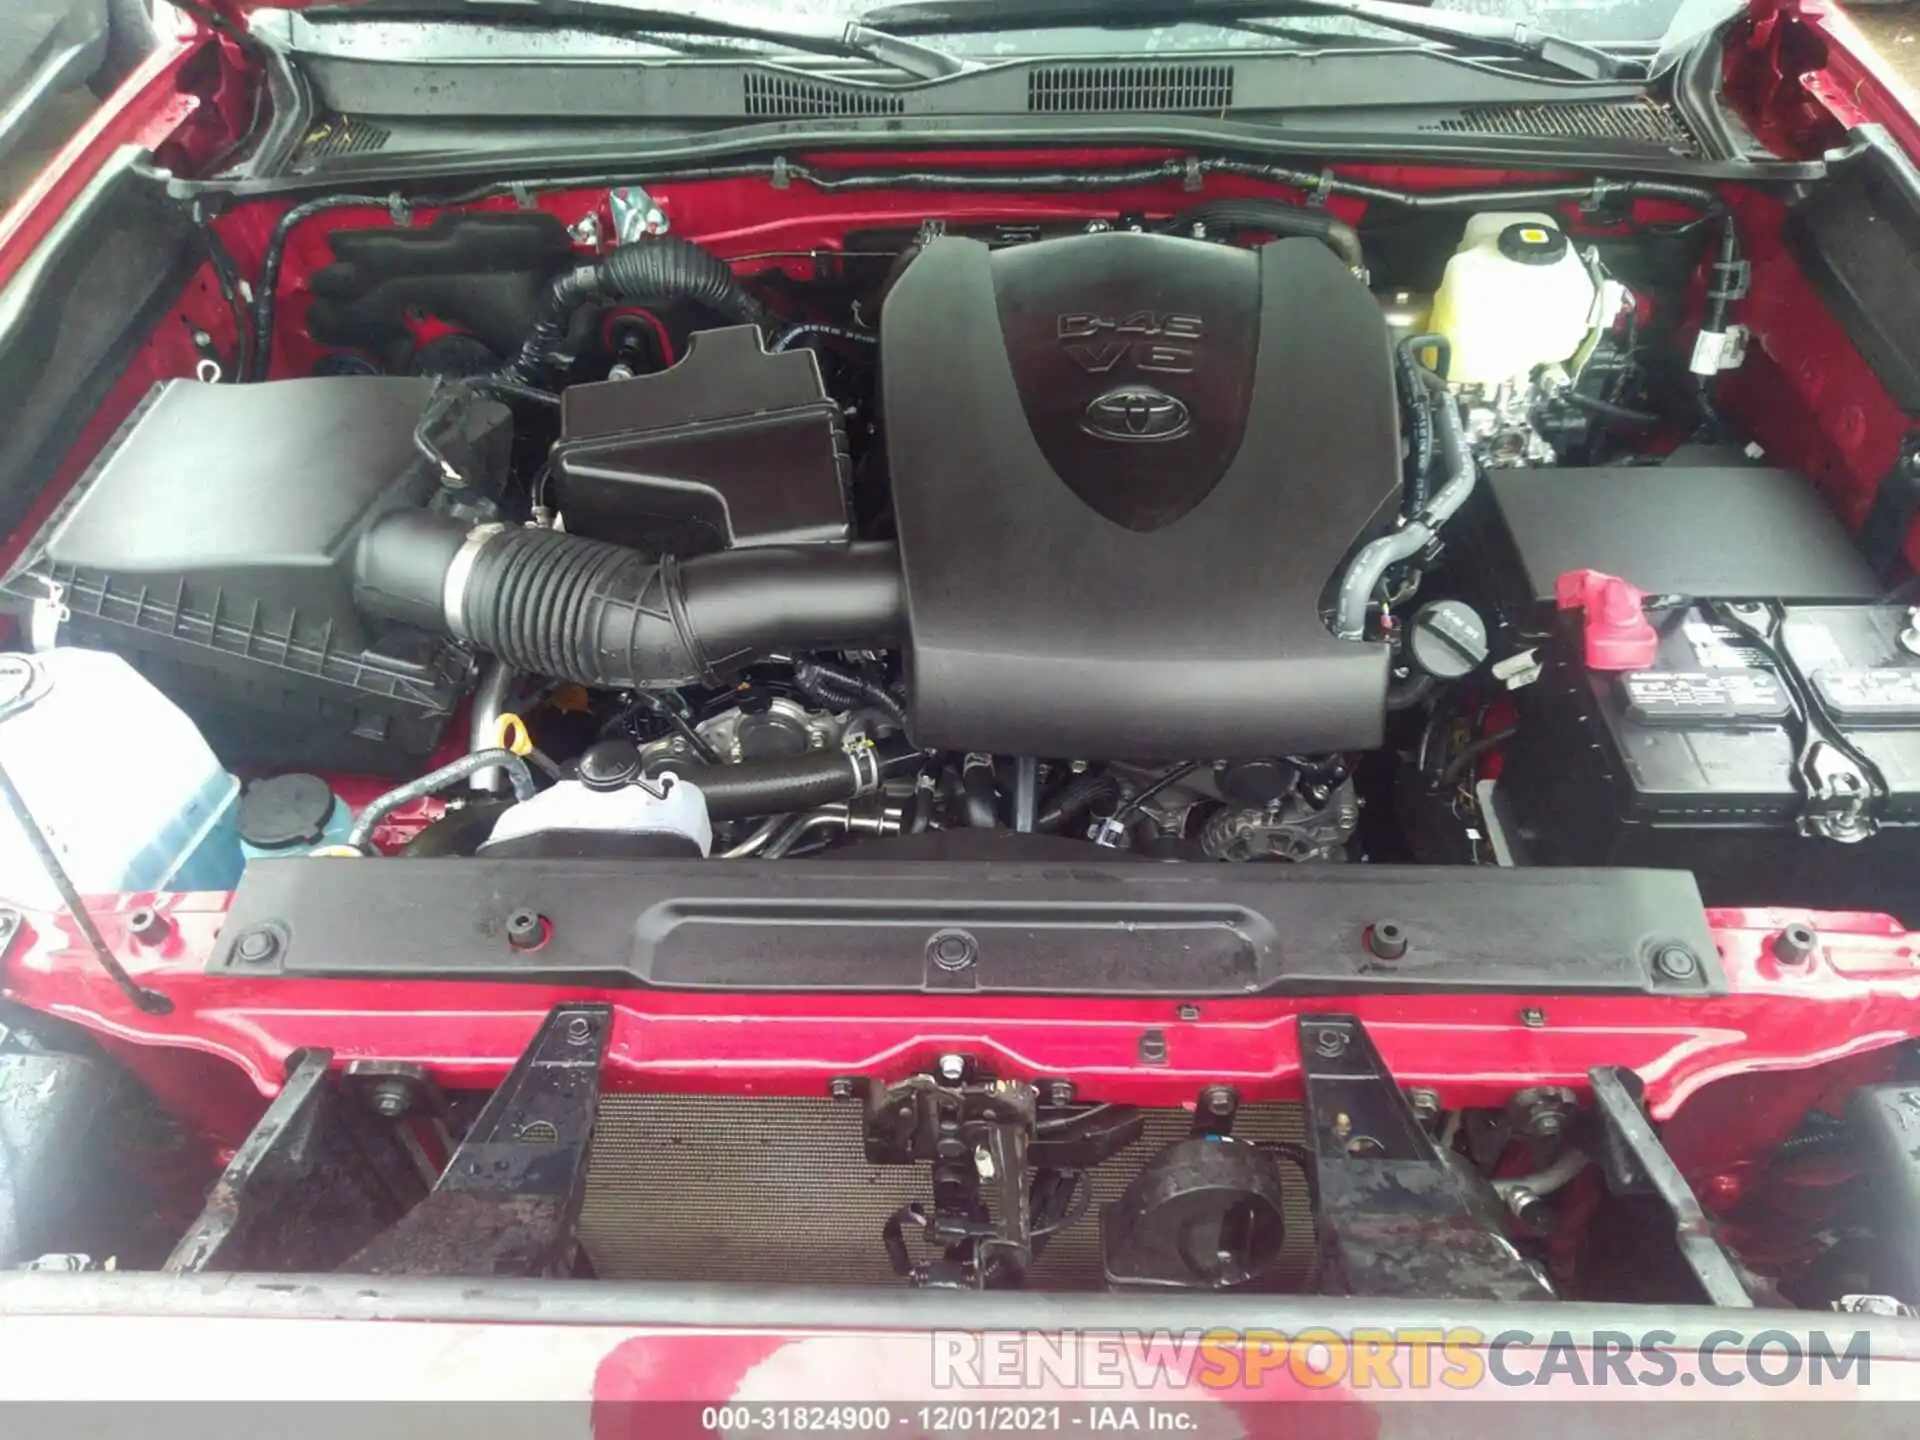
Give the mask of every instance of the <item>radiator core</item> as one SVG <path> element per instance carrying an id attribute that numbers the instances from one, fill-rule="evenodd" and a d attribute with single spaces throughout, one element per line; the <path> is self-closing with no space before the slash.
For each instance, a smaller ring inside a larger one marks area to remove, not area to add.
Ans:
<path id="1" fill-rule="evenodd" d="M 597 1275 L 605 1279 L 899 1285 L 882 1248 L 882 1227 L 893 1212 L 914 1201 L 931 1201 L 930 1166 L 871 1166 L 862 1149 L 862 1106 L 823 1098 L 619 1093 L 602 1097 L 590 1155 L 588 1185 L 579 1234 Z M 1188 1111 L 1149 1110 L 1144 1137 L 1092 1173 L 1093 1203 L 1079 1223 L 1055 1235 L 1028 1275 L 1031 1287 L 1055 1290 L 1101 1289 L 1098 1217 L 1155 1153 L 1192 1133 Z M 1282 1284 L 1305 1277 L 1314 1249 L 1311 1209 L 1303 1177 L 1284 1160 L 1286 1241 L 1275 1280 Z M 1293 1103 L 1243 1106 L 1233 1127 L 1236 1138 L 1303 1143 L 1303 1110 Z"/>

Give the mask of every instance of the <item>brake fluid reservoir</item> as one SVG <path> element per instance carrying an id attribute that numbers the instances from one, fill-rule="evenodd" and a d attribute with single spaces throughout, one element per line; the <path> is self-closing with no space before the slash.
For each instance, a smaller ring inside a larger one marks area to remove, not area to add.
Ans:
<path id="1" fill-rule="evenodd" d="M 1460 247 L 1449 262 L 1434 302 L 1430 328 L 1448 339 L 1453 349 L 1447 379 L 1454 384 L 1491 386 L 1510 381 L 1524 382 L 1537 366 L 1564 362 L 1574 356 L 1591 331 L 1595 296 L 1594 280 L 1563 231 L 1550 216 L 1534 213 L 1486 212 L 1469 217 Z"/>
<path id="2" fill-rule="evenodd" d="M 223 768 L 191 720 L 118 655 L 75 648 L 58 648 L 33 655 L 0 654 L 0 758 L 74 885 L 83 894 L 155 890 L 228 890 L 238 883 L 243 863 L 237 826 L 240 783 Z M 12 902 L 53 911 L 61 906 L 58 892 L 11 811 L 0 807 L 0 894 Z"/>

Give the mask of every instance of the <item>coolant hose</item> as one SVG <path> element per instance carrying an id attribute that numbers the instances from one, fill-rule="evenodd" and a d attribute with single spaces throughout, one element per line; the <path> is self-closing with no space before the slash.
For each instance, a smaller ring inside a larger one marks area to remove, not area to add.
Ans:
<path id="1" fill-rule="evenodd" d="M 583 305 L 595 301 L 622 302 L 691 301 L 736 323 L 761 324 L 766 314 L 721 257 L 677 236 L 654 236 L 620 246 L 594 262 L 570 270 L 553 281 L 533 327 L 515 358 L 502 370 L 500 379 L 519 385 L 534 385 L 552 364 L 569 331 L 573 315 Z"/>
<path id="2" fill-rule="evenodd" d="M 1104 802 L 1116 808 L 1123 798 L 1118 779 L 1107 773 L 1087 773 L 1070 779 L 1051 796 L 1040 809 L 1036 818 L 1035 829 L 1043 833 L 1059 832 L 1082 820 Z"/>
<path id="3" fill-rule="evenodd" d="M 1383 575 L 1392 565 L 1414 558 L 1432 542 L 1441 526 L 1462 507 L 1475 485 L 1476 469 L 1456 406 L 1440 376 L 1422 366 L 1419 373 L 1425 384 L 1434 392 L 1432 410 L 1437 448 L 1447 480 L 1421 513 L 1412 517 L 1399 529 L 1364 546 L 1354 558 L 1340 584 L 1333 628 L 1338 639 L 1364 639 L 1367 610 Z"/>
<path id="4" fill-rule="evenodd" d="M 678 561 L 549 530 L 486 526 L 470 531 L 448 516 L 404 510 L 384 517 L 363 536 L 356 555 L 355 598 L 364 613 L 454 635 L 519 671 L 596 688 L 622 689 L 721 683 L 722 677 L 751 658 L 773 651 L 887 648 L 903 630 L 904 597 L 897 551 L 888 543 L 751 548 Z"/>
<path id="5" fill-rule="evenodd" d="M 1297 236 L 1319 239 L 1357 273 L 1366 268 L 1361 244 L 1356 229 L 1325 211 L 1305 208 L 1274 199 L 1247 198 L 1206 201 L 1181 214 L 1176 223 L 1183 226 L 1199 223 L 1213 229 L 1266 231 L 1281 236 Z"/>
<path id="6" fill-rule="evenodd" d="M 991 829 L 1000 827 L 997 789 L 994 778 L 992 757 L 981 754 L 968 754 L 962 764 L 962 797 L 966 821 L 969 827 Z"/>
<path id="7" fill-rule="evenodd" d="M 405 805 L 427 797 L 484 769 L 496 766 L 505 771 L 511 783 L 516 801 L 530 800 L 536 792 L 531 772 L 525 759 L 505 749 L 494 748 L 475 751 L 379 796 L 359 814 L 346 838 L 346 845 L 364 851 L 369 845 L 374 831 L 382 820 Z"/>
<path id="8" fill-rule="evenodd" d="M 892 737 L 865 747 L 686 770 L 685 778 L 698 786 L 706 801 L 709 819 L 715 823 L 814 809 L 873 793 L 883 780 L 911 773 L 919 767 L 923 757 L 902 737 Z"/>

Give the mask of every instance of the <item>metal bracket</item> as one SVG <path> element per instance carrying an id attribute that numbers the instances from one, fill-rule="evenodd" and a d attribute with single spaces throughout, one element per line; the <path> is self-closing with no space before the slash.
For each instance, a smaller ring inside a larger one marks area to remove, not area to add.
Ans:
<path id="1" fill-rule="evenodd" d="M 1356 1016 L 1335 1014 L 1302 1016 L 1299 1026 L 1301 1061 L 1318 1190 L 1322 1277 L 1332 1293 L 1441 1299 L 1541 1300 L 1552 1297 L 1547 1285 L 1505 1237 L 1498 1199 L 1437 1149 Z"/>
<path id="2" fill-rule="evenodd" d="M 864 1143 L 867 1161 L 878 1164 L 934 1163 L 934 1203 L 931 1213 L 917 1206 L 896 1213 L 888 1222 L 883 1237 L 896 1270 L 918 1285 L 981 1287 L 995 1270 L 1020 1272 L 1032 1261 L 1034 1249 L 1028 1186 L 1031 1170 L 1029 1151 L 1036 1129 L 1037 1091 L 1025 1082 L 964 1078 L 964 1069 L 950 1081 L 920 1074 L 891 1086 L 868 1087 Z M 906 1251 L 905 1231 L 908 1224 L 924 1230 L 930 1242 L 946 1252 L 943 1261 L 915 1265 Z"/>
<path id="3" fill-rule="evenodd" d="M 1703 1291 L 1706 1302 L 1717 1307 L 1751 1307 L 1753 1303 L 1734 1266 L 1713 1235 L 1711 1223 L 1679 1169 L 1665 1151 L 1641 1107 L 1639 1077 L 1619 1067 L 1596 1067 L 1588 1072 L 1602 1127 L 1602 1167 L 1610 1190 L 1617 1194 L 1656 1194 L 1673 1217 L 1675 1241 L 1680 1254 Z"/>
<path id="4" fill-rule="evenodd" d="M 358 1106 L 338 1104 L 329 1081 L 330 1051 L 300 1051 L 284 1086 L 232 1158 L 195 1221 L 175 1247 L 164 1268 L 174 1274 L 245 1270 L 328 1270 L 398 1217 L 426 1190 L 401 1146 L 393 1142 L 391 1129 Z"/>
<path id="5" fill-rule="evenodd" d="M 574 1260 L 576 1223 L 584 1194 L 585 1164 L 598 1104 L 600 1071 L 612 1025 L 612 1008 L 604 1003 L 556 1006 L 458 1146 L 430 1195 L 343 1268 L 359 1273 L 538 1277 L 567 1275 Z"/>

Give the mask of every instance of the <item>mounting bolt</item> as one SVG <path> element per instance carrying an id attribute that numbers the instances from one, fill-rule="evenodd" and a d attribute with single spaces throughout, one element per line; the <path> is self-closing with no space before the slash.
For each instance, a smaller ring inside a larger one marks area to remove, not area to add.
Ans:
<path id="1" fill-rule="evenodd" d="M 829 1094 L 832 1099 L 839 1100 L 849 1100 L 855 1097 L 856 1089 L 854 1081 L 849 1077 L 842 1076 L 833 1078 L 829 1084 Z"/>
<path id="2" fill-rule="evenodd" d="M 369 1093 L 369 1099 L 373 1109 L 381 1116 L 392 1119 L 400 1118 L 411 1109 L 411 1097 L 406 1086 L 398 1081 L 391 1080 L 381 1082 L 372 1087 Z"/>
<path id="3" fill-rule="evenodd" d="M 1408 950 L 1409 942 L 1406 930 L 1400 923 L 1389 919 L 1381 919 L 1369 926 L 1365 935 L 1366 948 L 1376 957 L 1385 960 L 1397 960 L 1403 958 Z"/>
<path id="4" fill-rule="evenodd" d="M 535 910 L 528 908 L 519 908 L 508 914 L 505 923 L 505 932 L 509 945 L 516 950 L 527 952 L 538 950 L 546 944 L 550 933 L 548 922 Z"/>
<path id="5" fill-rule="evenodd" d="M 570 1018 L 565 1028 L 565 1038 L 570 1045 L 585 1045 L 594 1038 L 594 1025 L 586 1016 L 577 1015 Z"/>
<path id="6" fill-rule="evenodd" d="M 270 962 L 279 954 L 280 940 L 275 932 L 262 926 L 248 931 L 239 937 L 234 948 L 234 957 L 238 962 L 246 964 L 265 964 Z"/>
<path id="7" fill-rule="evenodd" d="M 1542 1108 L 1529 1118 L 1528 1132 L 1537 1138 L 1550 1138 L 1563 1132 L 1566 1121 L 1565 1116 L 1556 1109 Z"/>
<path id="8" fill-rule="evenodd" d="M 1523 1026 L 1530 1029 L 1544 1028 L 1547 1022 L 1547 1018 L 1544 1010 L 1538 1007 L 1523 1007 L 1519 1013 L 1519 1019 Z"/>
<path id="9" fill-rule="evenodd" d="M 1660 976 L 1676 982 L 1687 982 L 1698 978 L 1701 968 L 1699 958 L 1685 945 L 1669 944 L 1660 947 L 1654 955 L 1654 966 Z"/>
<path id="10" fill-rule="evenodd" d="M 1200 1098 L 1201 1108 L 1213 1116 L 1223 1118 L 1231 1115 L 1237 1110 L 1238 1098 L 1236 1093 L 1231 1087 L 1221 1086 L 1213 1086 L 1204 1090 Z"/>
<path id="11" fill-rule="evenodd" d="M 1805 924 L 1797 923 L 1786 927 L 1777 934 L 1771 943 L 1771 950 L 1776 960 L 1785 965 L 1800 967 L 1810 962 L 1817 948 L 1818 938 L 1814 928 Z"/>
<path id="12" fill-rule="evenodd" d="M 1044 1091 L 1048 1105 L 1058 1107 L 1072 1104 L 1075 1093 L 1075 1088 L 1072 1082 L 1062 1079 L 1056 1079 L 1046 1083 Z"/>
<path id="13" fill-rule="evenodd" d="M 950 1053 L 939 1056 L 936 1067 L 940 1079 L 947 1084 L 959 1084 L 965 1077 L 967 1066 L 965 1057 L 956 1053 Z"/>
<path id="14" fill-rule="evenodd" d="M 928 958 L 936 968 L 951 973 L 963 971 L 976 964 L 979 953 L 978 943 L 971 934 L 963 930 L 943 930 L 935 933 L 927 942 L 926 951 Z"/>
<path id="15" fill-rule="evenodd" d="M 171 924 L 168 918 L 155 908 L 142 906 L 132 911 L 127 915 L 127 927 L 134 939 L 143 944 L 153 946 L 161 945 L 171 933 Z"/>
<path id="16" fill-rule="evenodd" d="M 1317 1033 L 1314 1048 L 1319 1055 L 1326 1058 L 1334 1058 L 1343 1054 L 1348 1047 L 1348 1037 L 1344 1031 L 1332 1028 L 1323 1028 Z"/>
<path id="17" fill-rule="evenodd" d="M 1442 1109 L 1438 1091 L 1424 1087 L 1414 1087 L 1405 1091 L 1406 1099 L 1418 1118 L 1424 1123 L 1438 1117 Z"/>

